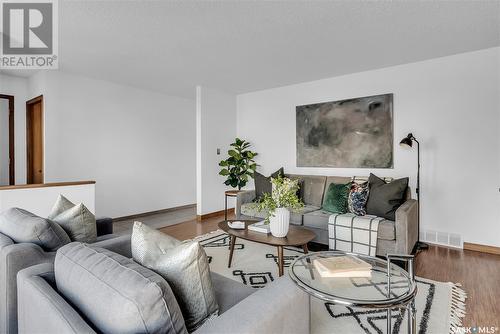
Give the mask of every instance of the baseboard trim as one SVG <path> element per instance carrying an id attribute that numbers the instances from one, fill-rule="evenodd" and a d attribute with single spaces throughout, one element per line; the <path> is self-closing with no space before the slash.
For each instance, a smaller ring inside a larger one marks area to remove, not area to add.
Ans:
<path id="1" fill-rule="evenodd" d="M 479 252 L 500 255 L 500 247 L 492 246 L 485 245 L 472 243 L 464 242 L 463 247 L 464 250 L 476 251 Z"/>
<path id="2" fill-rule="evenodd" d="M 113 219 L 114 222 L 129 220 L 140 218 L 146 216 L 171 212 L 179 210 L 192 208 L 196 208 L 196 204 L 189 204 L 187 205 L 179 206 L 175 207 L 158 210 L 147 212 L 131 215 L 114 218 Z"/>
<path id="3" fill-rule="evenodd" d="M 197 215 L 197 221 L 199 222 L 205 219 L 216 217 L 222 215 L 224 215 L 225 210 L 221 210 L 219 211 L 213 212 L 201 215 Z M 227 211 L 228 215 L 234 213 L 234 208 L 229 208 L 231 209 L 227 209 Z"/>

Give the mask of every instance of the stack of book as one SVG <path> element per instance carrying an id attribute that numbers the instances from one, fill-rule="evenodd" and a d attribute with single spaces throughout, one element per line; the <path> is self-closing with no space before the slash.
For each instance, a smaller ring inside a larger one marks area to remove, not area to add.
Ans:
<path id="1" fill-rule="evenodd" d="M 313 264 L 316 270 L 317 270 L 321 277 L 333 278 L 346 277 L 371 277 L 371 272 L 372 266 L 368 263 L 354 256 L 346 255 L 344 256 L 335 256 L 326 258 L 314 259 Z"/>
<path id="2" fill-rule="evenodd" d="M 261 221 L 250 225 L 248 225 L 248 230 L 249 230 L 262 233 L 270 233 L 270 228 L 269 224 L 266 224 L 265 221 Z"/>

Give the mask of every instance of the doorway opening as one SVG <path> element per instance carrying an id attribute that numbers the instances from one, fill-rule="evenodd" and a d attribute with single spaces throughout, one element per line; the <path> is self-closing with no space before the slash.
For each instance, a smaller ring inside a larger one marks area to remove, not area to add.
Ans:
<path id="1" fill-rule="evenodd" d="M 14 135 L 14 96 L 10 95 L 0 94 L 0 186 L 9 185 L 15 185 L 15 180 Z"/>
<path id="2" fill-rule="evenodd" d="M 41 95 L 26 102 L 26 130 L 27 138 L 26 136 L 27 154 L 27 184 L 40 184 L 44 183 L 44 130 L 43 119 L 44 121 L 43 112 L 43 96 Z"/>

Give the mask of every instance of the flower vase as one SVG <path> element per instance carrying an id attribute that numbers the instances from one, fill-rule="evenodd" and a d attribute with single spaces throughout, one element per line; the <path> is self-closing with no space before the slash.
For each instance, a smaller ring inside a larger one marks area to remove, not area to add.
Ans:
<path id="1" fill-rule="evenodd" d="M 290 219 L 290 211 L 286 208 L 277 208 L 274 212 L 272 216 L 269 217 L 271 234 L 275 237 L 284 237 L 288 234 Z"/>

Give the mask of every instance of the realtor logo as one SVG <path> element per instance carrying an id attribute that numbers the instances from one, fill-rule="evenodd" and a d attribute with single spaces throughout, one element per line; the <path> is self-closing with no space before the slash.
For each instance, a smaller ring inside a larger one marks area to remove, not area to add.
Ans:
<path id="1" fill-rule="evenodd" d="M 57 58 L 57 2 L 54 0 L 19 0 L 15 1 L 11 0 L 0 0 L 2 24 L 1 23 L 2 32 L 0 68 L 21 69 L 56 69 L 58 65 Z"/>

